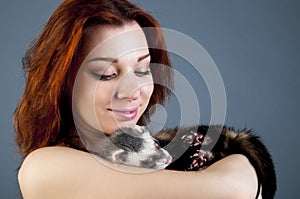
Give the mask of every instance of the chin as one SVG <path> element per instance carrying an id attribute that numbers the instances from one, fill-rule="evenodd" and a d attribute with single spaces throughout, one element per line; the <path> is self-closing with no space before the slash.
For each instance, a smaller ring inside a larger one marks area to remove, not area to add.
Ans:
<path id="1" fill-rule="evenodd" d="M 116 130 L 120 128 L 127 127 L 132 127 L 136 125 L 137 121 L 135 120 L 131 120 L 129 121 L 125 121 L 117 122 L 116 125 Z"/>
<path id="2" fill-rule="evenodd" d="M 129 120 L 131 121 L 115 121 L 110 123 L 108 122 L 103 125 L 103 126 L 102 128 L 100 124 L 100 131 L 102 131 L 102 132 L 107 134 L 111 134 L 117 130 L 121 128 L 127 127 L 131 127 L 135 126 L 137 121 L 133 120 Z"/>

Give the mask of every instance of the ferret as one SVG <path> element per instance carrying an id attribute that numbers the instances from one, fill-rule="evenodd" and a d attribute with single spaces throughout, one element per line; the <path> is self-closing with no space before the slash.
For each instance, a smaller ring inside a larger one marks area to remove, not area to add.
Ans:
<path id="1" fill-rule="evenodd" d="M 149 131 L 144 127 L 137 126 L 134 128 L 123 128 L 119 129 L 112 134 L 101 146 L 97 152 L 92 151 L 97 155 L 113 162 L 137 167 L 156 169 L 163 169 L 168 166 L 171 162 L 172 158 L 170 154 L 164 149 L 160 147 L 159 142 L 155 138 L 151 136 Z"/>
<path id="2" fill-rule="evenodd" d="M 267 149 L 258 136 L 254 135 L 250 130 L 236 130 L 232 128 L 220 125 L 198 125 L 186 127 L 169 129 L 163 130 L 154 135 L 145 127 L 122 128 L 113 133 L 101 148 L 99 155 L 111 161 L 128 165 L 141 167 L 173 170 L 182 171 L 198 171 L 206 168 L 224 157 L 234 154 L 241 154 L 246 156 L 256 171 L 259 184 L 256 199 L 261 192 L 263 199 L 269 199 L 274 198 L 277 187 L 275 168 L 270 154 Z"/>

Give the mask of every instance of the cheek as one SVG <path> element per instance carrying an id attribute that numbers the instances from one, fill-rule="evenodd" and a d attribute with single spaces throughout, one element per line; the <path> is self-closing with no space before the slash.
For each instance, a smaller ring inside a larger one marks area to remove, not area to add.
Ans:
<path id="1" fill-rule="evenodd" d="M 94 96 L 95 100 L 95 105 L 105 103 L 103 102 L 108 101 L 109 98 L 110 100 L 111 95 L 108 88 L 104 86 L 100 83 L 99 83 L 96 88 Z"/>
<path id="2" fill-rule="evenodd" d="M 149 101 L 152 95 L 154 89 L 153 80 L 152 82 L 143 87 L 142 90 L 143 98 L 144 96 L 145 100 Z"/>
<path id="3" fill-rule="evenodd" d="M 72 109 L 75 122 L 77 126 L 77 128 L 84 129 L 90 127 L 91 127 L 95 128 L 97 123 L 95 115 L 95 101 L 94 97 L 96 86 L 95 82 L 91 81 L 92 80 L 87 79 L 84 73 L 79 73 L 75 81 L 72 94 Z"/>
<path id="4" fill-rule="evenodd" d="M 99 130 L 104 132 L 109 133 L 113 131 L 115 126 L 114 118 L 113 117 L 107 109 L 112 107 L 111 106 L 113 94 L 113 86 L 103 83 L 99 82 L 94 94 L 94 107 L 97 120 L 97 122 Z"/>
<path id="5" fill-rule="evenodd" d="M 112 102 L 113 96 L 113 87 L 112 85 L 99 82 L 96 89 L 95 90 L 94 96 L 93 96 L 95 100 L 95 104 L 94 105 L 97 113 L 101 113 L 102 111 L 108 109 L 106 108 L 110 108 Z"/>

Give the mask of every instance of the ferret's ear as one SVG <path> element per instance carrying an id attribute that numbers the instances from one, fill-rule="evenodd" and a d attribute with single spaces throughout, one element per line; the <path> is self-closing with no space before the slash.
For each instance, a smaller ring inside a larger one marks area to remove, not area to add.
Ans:
<path id="1" fill-rule="evenodd" d="M 149 129 L 145 126 L 143 126 L 135 125 L 135 129 L 141 133 L 146 133 L 150 135 Z"/>
<path id="2" fill-rule="evenodd" d="M 135 129 L 141 133 L 142 133 L 144 128 L 142 126 L 136 125 L 135 124 Z"/>
<path id="3" fill-rule="evenodd" d="M 112 154 L 112 158 L 113 162 L 125 162 L 127 154 L 127 152 L 122 149 L 120 149 L 116 151 Z"/>

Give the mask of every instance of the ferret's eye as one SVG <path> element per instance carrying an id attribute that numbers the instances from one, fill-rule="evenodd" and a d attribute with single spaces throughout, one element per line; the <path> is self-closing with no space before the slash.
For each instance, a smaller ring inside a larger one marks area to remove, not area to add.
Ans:
<path id="1" fill-rule="evenodd" d="M 140 161 L 144 164 L 148 164 L 153 162 L 153 160 L 154 162 L 153 157 L 148 157 L 142 161 Z"/>
<path id="2" fill-rule="evenodd" d="M 156 148 L 160 148 L 160 144 L 159 144 L 158 140 L 154 139 L 153 142 L 154 140 L 154 144 Z"/>

